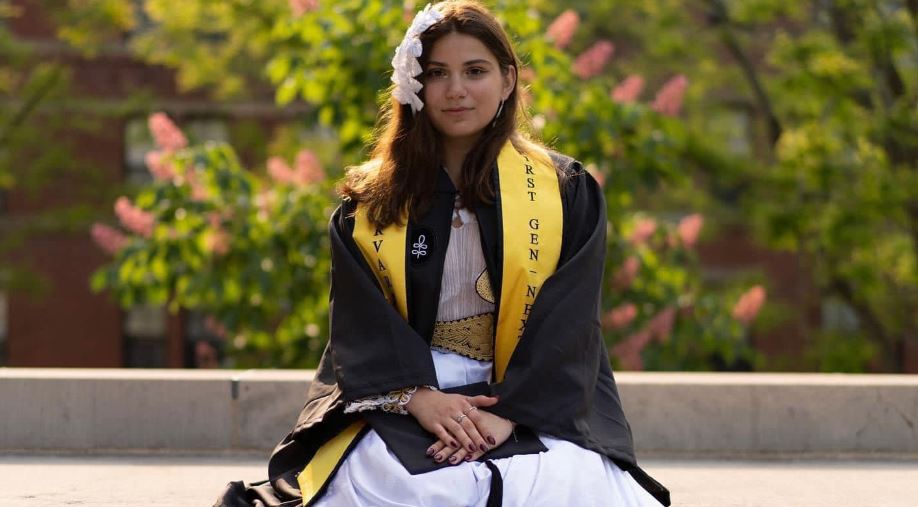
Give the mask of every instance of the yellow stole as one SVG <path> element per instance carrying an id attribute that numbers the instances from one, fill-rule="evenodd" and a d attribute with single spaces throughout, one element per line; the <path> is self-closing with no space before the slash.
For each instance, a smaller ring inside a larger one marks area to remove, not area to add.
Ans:
<path id="1" fill-rule="evenodd" d="M 531 158 L 520 153 L 508 142 L 498 156 L 498 168 L 502 222 L 503 255 L 501 288 L 495 342 L 495 379 L 502 382 L 511 356 L 524 331 L 533 303 L 544 281 L 555 271 L 560 255 L 563 224 L 563 214 L 557 173 L 547 153 L 541 152 Z"/>
<path id="2" fill-rule="evenodd" d="M 497 159 L 502 221 L 503 255 L 501 288 L 495 339 L 495 379 L 503 380 L 511 356 L 522 335 L 536 297 L 544 281 L 555 271 L 560 255 L 563 221 L 562 203 L 556 171 L 548 155 L 541 151 L 530 155 L 519 153 L 508 140 Z M 393 224 L 383 229 L 376 228 L 368 221 L 366 210 L 358 206 L 355 215 L 354 240 L 372 270 L 386 298 L 407 321 L 408 316 L 406 267 L 407 219 L 403 218 L 403 225 Z M 364 424 L 358 421 L 322 446 L 297 478 L 305 505 L 329 479 Z"/>

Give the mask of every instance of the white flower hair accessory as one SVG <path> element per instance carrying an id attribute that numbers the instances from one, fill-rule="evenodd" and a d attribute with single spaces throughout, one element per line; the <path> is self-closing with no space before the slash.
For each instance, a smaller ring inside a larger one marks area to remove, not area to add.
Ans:
<path id="1" fill-rule="evenodd" d="M 443 18 L 443 14 L 431 6 L 430 3 L 423 10 L 418 12 L 401 43 L 397 48 L 391 63 L 394 69 L 391 79 L 396 85 L 392 92 L 392 94 L 400 104 L 410 104 L 413 112 L 415 113 L 423 109 L 423 103 L 418 95 L 423 86 L 415 77 L 420 75 L 423 71 L 418 60 L 424 50 L 419 36 L 431 26 Z"/>

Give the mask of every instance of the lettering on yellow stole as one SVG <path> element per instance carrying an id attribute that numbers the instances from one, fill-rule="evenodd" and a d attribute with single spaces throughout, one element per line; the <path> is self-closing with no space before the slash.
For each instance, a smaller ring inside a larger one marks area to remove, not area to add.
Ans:
<path id="1" fill-rule="evenodd" d="M 386 298 L 390 303 L 394 304 L 395 299 L 394 294 L 394 288 L 390 276 L 383 274 L 382 278 L 383 280 L 382 289 Z M 374 240 L 373 241 L 374 248 L 377 255 L 376 260 L 379 272 L 382 273 L 388 270 L 382 260 L 378 255 L 382 246 L 384 239 Z M 383 237 L 383 230 L 376 228 L 374 233 L 374 237 Z"/>
<path id="2" fill-rule="evenodd" d="M 523 157 L 526 161 L 525 167 L 525 171 L 527 175 L 534 175 L 534 169 L 528 157 L 524 155 Z M 527 188 L 534 189 L 536 187 L 534 178 L 530 177 L 527 177 Z M 526 192 L 529 196 L 530 202 L 534 202 L 536 194 L 535 190 L 530 190 Z"/>
<path id="3" fill-rule="evenodd" d="M 539 274 L 536 270 L 539 253 L 540 240 L 539 221 L 538 217 L 530 217 L 528 222 L 530 238 L 529 255 L 528 259 L 533 262 L 528 272 L 535 276 L 529 278 L 536 284 L 531 284 L 527 283 L 527 287 L 525 296 L 524 311 L 520 319 L 520 325 L 518 332 L 517 339 L 521 338 L 524 331 L 529 314 L 535 299 L 540 279 Z M 528 156 L 522 155 L 525 160 L 524 168 L 526 176 L 526 184 L 529 200 L 534 207 L 538 188 L 534 177 L 534 168 Z"/>

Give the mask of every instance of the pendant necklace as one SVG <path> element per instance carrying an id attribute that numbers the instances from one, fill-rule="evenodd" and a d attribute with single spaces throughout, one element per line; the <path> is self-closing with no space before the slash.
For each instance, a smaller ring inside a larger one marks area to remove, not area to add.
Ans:
<path id="1" fill-rule="evenodd" d="M 464 223 L 459 212 L 462 207 L 460 194 L 457 194 L 455 200 L 454 205 L 454 209 L 452 223 L 452 227 L 456 228 L 460 228 Z"/>

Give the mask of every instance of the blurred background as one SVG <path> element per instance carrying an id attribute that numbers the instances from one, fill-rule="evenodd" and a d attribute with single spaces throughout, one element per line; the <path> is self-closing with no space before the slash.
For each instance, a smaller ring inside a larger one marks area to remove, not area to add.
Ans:
<path id="1" fill-rule="evenodd" d="M 422 2 L 383 0 L 0 0 L 0 366 L 224 368 L 302 368 L 315 366 L 327 336 L 329 261 L 326 225 L 337 201 L 333 187 L 346 166 L 364 161 L 390 74 L 392 53 Z M 612 362 L 621 370 L 918 372 L 918 0 L 797 0 L 507 0 L 485 2 L 502 20 L 520 55 L 530 135 L 582 161 L 604 188 L 610 227 L 602 323 Z"/>

